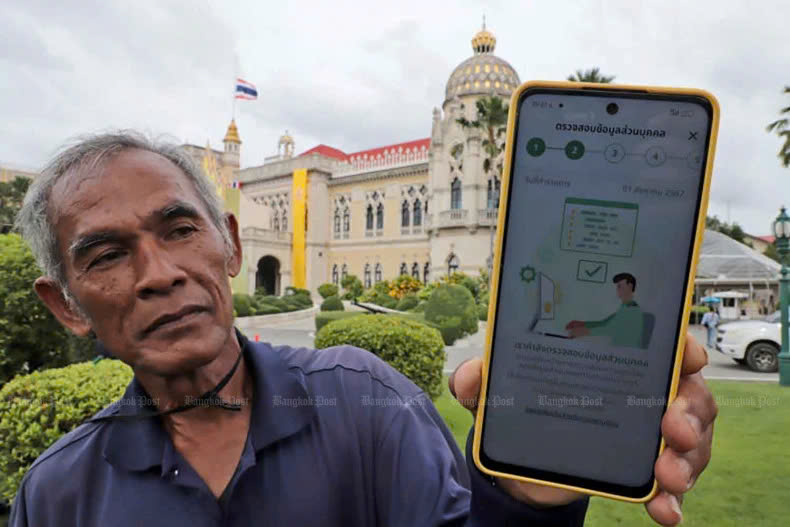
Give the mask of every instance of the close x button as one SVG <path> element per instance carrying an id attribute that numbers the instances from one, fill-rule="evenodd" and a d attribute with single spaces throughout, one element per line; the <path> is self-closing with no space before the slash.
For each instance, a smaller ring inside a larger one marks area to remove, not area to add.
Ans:
<path id="1" fill-rule="evenodd" d="M 698 132 L 696 131 L 689 131 L 688 141 L 697 141 L 698 137 Z"/>

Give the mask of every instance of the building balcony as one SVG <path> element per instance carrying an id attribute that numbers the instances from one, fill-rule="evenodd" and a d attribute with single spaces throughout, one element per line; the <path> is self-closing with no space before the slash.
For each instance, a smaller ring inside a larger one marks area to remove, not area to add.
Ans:
<path id="1" fill-rule="evenodd" d="M 478 209 L 478 224 L 482 226 L 496 226 L 497 222 L 498 213 L 498 209 L 492 208 L 488 208 L 484 209 Z"/>
<path id="2" fill-rule="evenodd" d="M 446 227 L 463 226 L 466 224 L 468 215 L 468 210 L 464 209 L 451 209 L 440 212 L 439 217 L 438 227 Z"/>

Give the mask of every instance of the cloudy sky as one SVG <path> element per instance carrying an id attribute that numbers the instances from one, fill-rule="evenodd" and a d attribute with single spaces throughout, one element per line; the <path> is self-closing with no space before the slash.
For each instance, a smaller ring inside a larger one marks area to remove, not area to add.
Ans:
<path id="1" fill-rule="evenodd" d="M 469 40 L 479 28 L 483 13 L 497 40 L 496 54 L 513 64 L 521 79 L 562 79 L 576 69 L 595 66 L 627 83 L 702 87 L 718 96 L 723 110 L 710 213 L 742 223 L 748 232 L 765 235 L 782 202 L 790 205 L 790 171 L 778 163 L 779 138 L 765 133 L 765 127 L 790 100 L 780 92 L 790 81 L 790 51 L 786 24 L 790 10 L 787 1 L 563 1 L 549 0 L 485 2 L 457 1 L 340 2 L 312 1 L 92 1 L 4 0 L 0 6 L 0 164 L 39 168 L 59 145 L 75 135 L 113 128 L 136 128 L 152 134 L 168 134 L 181 141 L 219 147 L 232 112 L 232 85 L 236 74 L 258 85 L 259 100 L 237 104 L 237 120 L 242 140 L 242 167 L 259 164 L 276 150 L 277 138 L 288 128 L 299 152 L 323 142 L 348 152 L 425 137 L 430 135 L 431 110 L 443 102 L 445 84 L 454 66 L 472 54 Z"/>

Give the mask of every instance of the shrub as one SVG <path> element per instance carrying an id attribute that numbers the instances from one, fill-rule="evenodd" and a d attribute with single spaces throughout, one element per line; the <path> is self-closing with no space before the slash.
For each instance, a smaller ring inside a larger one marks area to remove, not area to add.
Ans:
<path id="1" fill-rule="evenodd" d="M 389 284 L 389 288 L 388 295 L 394 298 L 400 299 L 407 295 L 416 293 L 418 291 L 422 288 L 422 283 L 417 279 L 409 275 L 401 275 Z"/>
<path id="2" fill-rule="evenodd" d="M 428 301 L 424 300 L 419 300 L 418 304 L 412 309 L 412 312 L 419 313 L 424 313 L 425 307 Z"/>
<path id="3" fill-rule="evenodd" d="M 72 336 L 59 323 L 40 300 L 33 289 L 33 284 L 41 273 L 29 248 L 19 235 L 15 234 L 0 235 L 0 386 L 6 381 L 18 374 L 51 367 L 63 366 L 71 362 L 70 351 L 73 345 L 80 345 L 82 340 Z"/>
<path id="4" fill-rule="evenodd" d="M 370 302 L 383 307 L 391 309 L 395 309 L 399 301 L 385 293 L 375 291 L 369 301 Z"/>
<path id="5" fill-rule="evenodd" d="M 347 300 L 356 300 L 363 294 L 363 286 L 361 281 L 354 275 L 348 275 L 342 279 L 341 284 L 344 290 L 343 298 Z"/>
<path id="6" fill-rule="evenodd" d="M 372 352 L 409 378 L 428 395 L 433 398 L 439 397 L 442 390 L 442 375 L 445 359 L 444 346 L 439 332 L 418 322 L 398 316 L 378 315 L 369 315 L 362 318 L 357 318 L 335 321 L 322 328 L 316 336 L 315 344 L 318 349 L 338 345 L 352 345 Z"/>
<path id="7" fill-rule="evenodd" d="M 439 278 L 440 283 L 449 284 L 461 285 L 468 289 L 474 298 L 477 297 L 479 290 L 479 283 L 477 279 L 469 276 L 462 272 L 456 271 L 449 276 L 445 275 Z"/>
<path id="8" fill-rule="evenodd" d="M 282 299 L 276 296 L 269 295 L 269 296 L 258 297 L 257 302 L 259 307 L 270 306 L 278 309 L 278 312 L 286 312 L 290 310 L 289 305 Z"/>
<path id="9" fill-rule="evenodd" d="M 244 293 L 236 293 L 232 295 L 234 309 L 237 313 L 239 317 L 251 316 L 254 304 L 253 298 L 249 295 Z"/>
<path id="10" fill-rule="evenodd" d="M 412 309 L 418 305 L 419 301 L 414 293 L 409 295 L 403 296 L 397 304 L 396 309 L 400 311 L 407 311 Z"/>
<path id="11" fill-rule="evenodd" d="M 3 440 L 0 444 L 0 498 L 12 501 L 23 476 L 33 461 L 59 438 L 76 427 L 108 404 L 121 397 L 132 376 L 132 370 L 120 361 L 107 359 L 94 364 L 89 362 L 18 376 L 0 389 L 0 436 Z"/>
<path id="12" fill-rule="evenodd" d="M 434 290 L 438 287 L 439 283 L 434 282 L 427 284 L 417 292 L 417 296 L 420 301 L 427 301 L 430 297 Z"/>
<path id="13" fill-rule="evenodd" d="M 315 319 L 316 332 L 320 331 L 325 325 L 336 320 L 346 319 L 357 316 L 367 316 L 366 312 L 354 311 L 324 311 L 316 314 Z"/>
<path id="14" fill-rule="evenodd" d="M 477 304 L 476 307 L 479 321 L 487 321 L 488 315 L 489 306 L 486 304 Z"/>
<path id="15" fill-rule="evenodd" d="M 436 288 L 427 302 L 424 313 L 426 319 L 439 325 L 445 344 L 450 345 L 467 334 L 475 333 L 478 327 L 477 323 L 478 317 L 473 296 L 467 288 L 459 285 L 445 284 Z"/>
<path id="16" fill-rule="evenodd" d="M 256 314 L 261 315 L 278 314 L 283 312 L 281 309 L 273 305 L 266 303 L 260 303 L 256 308 Z"/>
<path id="17" fill-rule="evenodd" d="M 320 296 L 324 299 L 326 299 L 331 296 L 337 296 L 339 291 L 337 285 L 330 283 L 325 283 L 318 287 L 318 292 Z"/>
<path id="18" fill-rule="evenodd" d="M 333 295 L 326 298 L 322 303 L 320 307 L 320 311 L 344 311 L 344 307 L 342 302 L 337 295 Z"/>
<path id="19" fill-rule="evenodd" d="M 312 307 L 312 300 L 310 291 L 306 289 L 297 288 L 290 286 L 286 287 L 285 295 L 286 297 L 291 296 L 306 296 L 309 301 L 310 299 L 310 304 Z"/>

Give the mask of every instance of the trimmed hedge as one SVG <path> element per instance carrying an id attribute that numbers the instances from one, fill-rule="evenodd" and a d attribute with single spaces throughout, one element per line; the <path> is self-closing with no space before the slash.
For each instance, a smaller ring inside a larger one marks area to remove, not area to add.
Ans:
<path id="1" fill-rule="evenodd" d="M 316 332 L 320 331 L 324 326 L 331 322 L 356 316 L 367 316 L 367 312 L 355 311 L 323 311 L 316 314 L 315 319 Z"/>
<path id="2" fill-rule="evenodd" d="M 400 311 L 406 311 L 410 310 L 414 308 L 418 305 L 419 301 L 415 294 L 410 294 L 403 297 L 397 304 L 396 309 Z"/>
<path id="3" fill-rule="evenodd" d="M 438 397 L 442 391 L 442 375 L 445 359 L 444 345 L 440 333 L 436 330 L 418 322 L 399 316 L 377 315 L 368 315 L 363 318 L 357 318 L 334 321 L 321 329 L 316 336 L 315 346 L 320 349 L 338 345 L 352 345 L 369 351 L 375 354 L 406 376 L 432 398 Z"/>
<path id="4" fill-rule="evenodd" d="M 318 292 L 320 296 L 324 299 L 326 299 L 332 296 L 337 296 L 339 291 L 337 285 L 330 283 L 325 283 L 318 287 Z"/>
<path id="5" fill-rule="evenodd" d="M 0 437 L 4 438 L 0 444 L 0 498 L 9 502 L 13 500 L 23 476 L 35 459 L 58 439 L 106 406 L 121 397 L 132 377 L 132 370 L 120 361 L 105 359 L 95 364 L 86 362 L 15 377 L 0 389 Z"/>
<path id="6" fill-rule="evenodd" d="M 473 296 L 465 286 L 451 284 L 443 284 L 435 289 L 426 304 L 424 314 L 427 321 L 435 323 L 439 326 L 445 344 L 450 345 L 467 334 L 475 333 L 478 328 L 478 314 Z"/>
<path id="7" fill-rule="evenodd" d="M 337 295 L 333 295 L 326 298 L 322 303 L 320 307 L 320 311 L 344 311 L 344 306 L 342 301 Z"/>
<path id="8" fill-rule="evenodd" d="M 254 306 L 254 302 L 253 297 L 247 294 L 241 293 L 236 293 L 232 295 L 233 307 L 239 317 L 251 316 Z"/>

